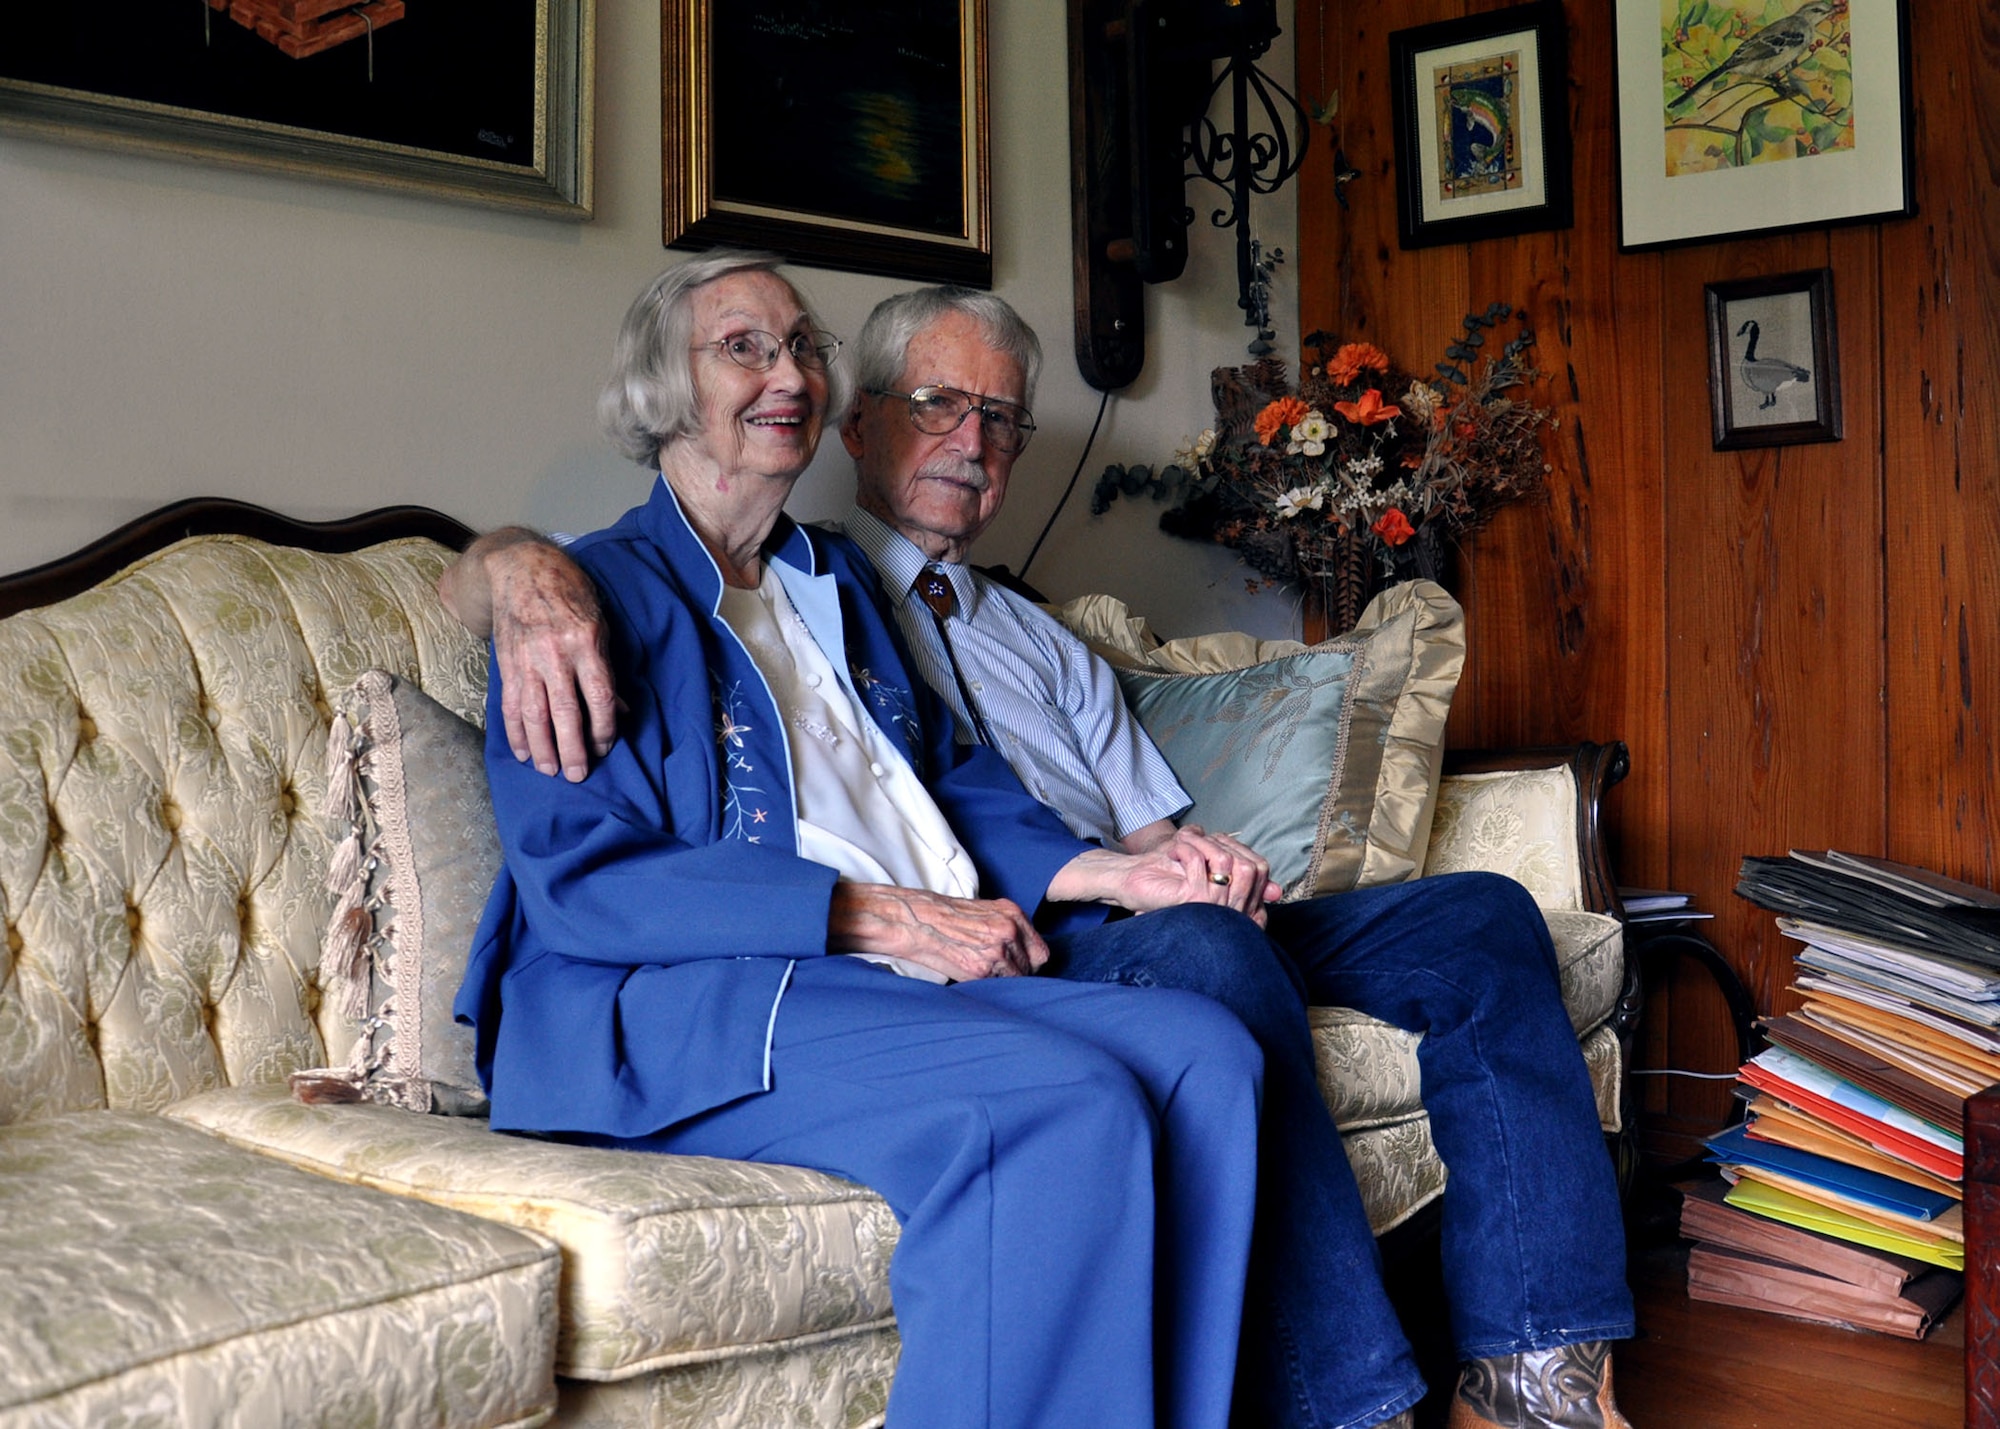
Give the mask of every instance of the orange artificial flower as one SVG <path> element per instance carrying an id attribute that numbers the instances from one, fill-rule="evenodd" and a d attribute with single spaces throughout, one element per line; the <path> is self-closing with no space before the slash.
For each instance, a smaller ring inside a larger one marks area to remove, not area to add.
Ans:
<path id="1" fill-rule="evenodd" d="M 1335 410 L 1350 421 L 1365 426 L 1384 423 L 1402 415 L 1401 407 L 1383 403 L 1380 390 L 1371 388 L 1365 391 L 1358 400 L 1351 402 L 1339 402 L 1335 404 Z"/>
<path id="2" fill-rule="evenodd" d="M 1391 547 L 1399 547 L 1415 536 L 1415 529 L 1400 509 L 1391 508 L 1373 524 L 1372 531 Z"/>
<path id="3" fill-rule="evenodd" d="M 1347 343 L 1339 348 L 1328 365 L 1328 375 L 1338 384 L 1345 385 L 1356 381 L 1362 371 L 1387 372 L 1390 358 L 1380 349 L 1368 343 Z"/>
<path id="4" fill-rule="evenodd" d="M 1311 409 L 1297 396 L 1285 396 L 1272 401 L 1258 413 L 1254 421 L 1254 427 L 1261 445 L 1268 446 L 1279 433 L 1288 430 L 1306 417 Z"/>

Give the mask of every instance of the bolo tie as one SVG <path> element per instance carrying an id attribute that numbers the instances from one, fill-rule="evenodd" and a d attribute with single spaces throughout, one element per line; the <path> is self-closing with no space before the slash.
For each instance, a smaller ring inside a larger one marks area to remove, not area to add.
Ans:
<path id="1" fill-rule="evenodd" d="M 940 567 L 931 564 L 920 571 L 913 584 L 913 590 L 930 610 L 963 706 L 969 715 L 977 742 L 993 746 L 993 740 L 957 659 L 947 622 L 956 607 L 954 586 Z"/>

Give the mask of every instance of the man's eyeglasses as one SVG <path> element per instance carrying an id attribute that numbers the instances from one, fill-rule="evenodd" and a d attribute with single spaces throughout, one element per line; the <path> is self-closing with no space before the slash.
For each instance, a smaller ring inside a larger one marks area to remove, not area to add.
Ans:
<path id="1" fill-rule="evenodd" d="M 780 352 L 788 353 L 801 369 L 823 370 L 834 360 L 842 345 L 841 340 L 831 335 L 810 330 L 801 330 L 781 338 L 760 330 L 747 330 L 730 334 L 700 345 L 695 350 L 713 348 L 744 369 L 755 372 L 767 371 L 776 364 Z"/>
<path id="2" fill-rule="evenodd" d="M 1036 427 L 1027 410 L 1016 404 L 980 396 L 949 387 L 926 385 L 907 393 L 884 389 L 869 389 L 870 395 L 907 400 L 911 422 L 919 431 L 931 435 L 944 435 L 957 429 L 969 413 L 978 412 L 984 440 L 1003 453 L 1014 454 L 1022 451 Z"/>

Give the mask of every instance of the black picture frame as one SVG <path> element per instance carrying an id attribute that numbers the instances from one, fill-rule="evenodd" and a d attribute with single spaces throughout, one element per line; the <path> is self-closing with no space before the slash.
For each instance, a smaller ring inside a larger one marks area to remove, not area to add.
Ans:
<path id="1" fill-rule="evenodd" d="M 1822 268 L 1786 274 L 1712 283 L 1705 286 L 1713 447 L 1722 450 L 1834 441 L 1844 436 L 1832 270 Z"/>
<path id="2" fill-rule="evenodd" d="M 1615 40 L 1621 251 L 1645 251 L 1901 217 L 1916 212 L 1907 0 L 1784 0 L 1786 13 L 1765 23 L 1769 0 L 1737 0 L 1741 21 L 1719 26 L 1700 22 L 1732 11 L 1728 0 L 1667 20 L 1657 0 L 1616 0 Z M 1795 52 L 1797 62 L 1762 75 L 1772 58 Z M 1754 51 L 1756 65 L 1732 69 L 1738 55 Z"/>
<path id="3" fill-rule="evenodd" d="M 992 281 L 986 0 L 879 0 L 843 7 L 806 0 L 662 0 L 662 232 L 666 247 L 697 250 L 727 244 L 774 250 L 801 264 L 901 278 L 990 288 Z"/>
<path id="4" fill-rule="evenodd" d="M 591 217 L 595 0 L 223 0 L 160 5 L 157 0 L 95 0 L 90 4 L 28 5 L 9 17 L 7 42 L 0 46 L 0 129 L 48 139 L 336 181 L 572 219 Z"/>
<path id="5" fill-rule="evenodd" d="M 1399 243 L 1408 249 L 1570 227 L 1573 222 L 1570 133 L 1567 112 L 1567 31 L 1561 0 L 1536 2 L 1392 32 L 1389 38 Z"/>

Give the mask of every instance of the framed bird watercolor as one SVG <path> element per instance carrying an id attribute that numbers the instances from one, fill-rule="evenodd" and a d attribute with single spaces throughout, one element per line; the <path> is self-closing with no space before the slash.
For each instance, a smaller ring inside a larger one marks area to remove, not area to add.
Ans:
<path id="1" fill-rule="evenodd" d="M 1615 0 L 1622 247 L 1627 251 L 1904 215 L 1913 211 L 1906 0 Z"/>
<path id="2" fill-rule="evenodd" d="M 1837 339 L 1831 269 L 1822 269 L 1709 284 L 1705 287 L 1714 449 L 1721 450 L 1839 440 L 1843 435 Z"/>
<path id="3" fill-rule="evenodd" d="M 1566 30 L 1561 0 L 1538 2 L 1393 32 L 1388 36 L 1395 135 L 1399 239 L 1403 248 L 1414 248 L 1567 227 L 1572 223 L 1569 123 L 1563 106 L 1567 87 Z"/>

